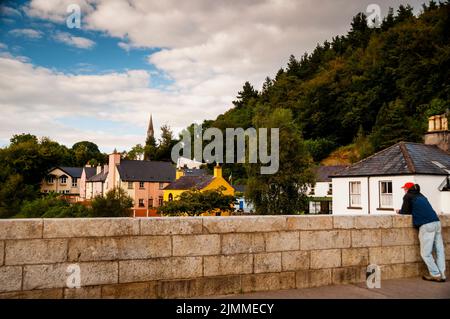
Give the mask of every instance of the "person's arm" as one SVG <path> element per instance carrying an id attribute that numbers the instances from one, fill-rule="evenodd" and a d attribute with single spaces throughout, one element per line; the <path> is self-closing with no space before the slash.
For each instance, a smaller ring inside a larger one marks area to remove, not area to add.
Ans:
<path id="1" fill-rule="evenodd" d="M 403 203 L 401 209 L 399 210 L 399 214 L 407 214 L 411 215 L 412 213 L 412 207 L 411 200 L 411 196 L 408 196 L 408 194 L 405 194 L 404 198 L 403 196 Z"/>

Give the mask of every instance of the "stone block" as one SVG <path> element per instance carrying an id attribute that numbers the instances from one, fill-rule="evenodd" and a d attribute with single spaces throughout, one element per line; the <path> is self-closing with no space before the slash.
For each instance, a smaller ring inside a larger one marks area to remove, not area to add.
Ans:
<path id="1" fill-rule="evenodd" d="M 236 255 L 214 256 L 204 256 L 204 276 L 216 276 L 225 275 L 244 274 L 248 274 L 253 272 L 253 255 L 249 254 L 240 254 Z"/>
<path id="2" fill-rule="evenodd" d="M 201 234 L 203 231 L 203 221 L 202 217 L 154 217 L 156 218 L 140 219 L 141 235 L 164 235 Z"/>
<path id="3" fill-rule="evenodd" d="M 310 268 L 313 269 L 332 268 L 341 266 L 341 253 L 340 249 L 331 249 L 327 250 L 315 250 L 311 251 L 311 261 Z"/>
<path id="4" fill-rule="evenodd" d="M 372 247 L 381 246 L 381 230 L 379 229 L 372 229 L 366 230 L 368 229 L 364 230 L 352 230 L 351 233 L 352 243 L 351 247 Z"/>
<path id="5" fill-rule="evenodd" d="M 384 216 L 377 215 L 373 216 L 368 215 L 366 216 L 354 216 L 354 225 L 356 229 L 362 229 L 383 228 L 391 228 L 392 226 L 392 215 Z"/>
<path id="6" fill-rule="evenodd" d="M 300 246 L 302 250 L 326 249 L 335 248 L 347 248 L 351 246 L 351 234 L 349 230 L 331 230 L 329 231 L 302 231 L 300 234 Z"/>
<path id="7" fill-rule="evenodd" d="M 322 286 L 331 285 L 332 281 L 332 269 L 319 269 L 315 270 L 309 270 L 309 287 L 317 287 Z"/>
<path id="8" fill-rule="evenodd" d="M 444 244 L 445 246 L 444 245 L 445 249 L 445 254 L 446 260 L 450 260 L 450 245 L 448 244 Z"/>
<path id="9" fill-rule="evenodd" d="M 304 269 L 309 269 L 310 263 L 310 252 L 308 251 L 288 251 L 286 252 L 282 252 L 282 271 L 294 271 Z"/>
<path id="10" fill-rule="evenodd" d="M 209 233 L 217 233 L 260 232 L 281 231 L 286 229 L 286 217 L 282 216 L 234 216 L 232 217 L 219 218 L 213 217 L 203 217 L 203 222 L 204 232 Z"/>
<path id="11" fill-rule="evenodd" d="M 5 243 L 2 241 L 0 241 L 0 265 L 1 267 L 4 263 L 4 249 Z"/>
<path id="12" fill-rule="evenodd" d="M 450 244 L 450 227 L 446 227 L 441 229 L 442 232 L 443 242 L 449 244 Z"/>
<path id="13" fill-rule="evenodd" d="M 252 253 L 265 252 L 265 242 L 264 235 L 260 233 L 239 233 L 237 234 L 226 234 L 222 235 L 222 253 L 227 255 L 231 254 Z"/>
<path id="14" fill-rule="evenodd" d="M 42 238 L 42 219 L 0 219 L 0 239 L 23 239 Z"/>
<path id="15" fill-rule="evenodd" d="M 67 299 L 100 299 L 101 297 L 101 286 L 91 286 L 93 287 L 72 288 L 65 288 L 64 291 L 64 298 Z"/>
<path id="16" fill-rule="evenodd" d="M 350 229 L 354 228 L 354 216 L 333 216 L 333 228 L 338 229 Z"/>
<path id="17" fill-rule="evenodd" d="M 170 236 L 127 236 L 123 237 L 88 238 L 78 238 L 70 239 L 69 246 L 68 257 L 70 261 L 95 261 L 106 260 L 129 259 L 144 259 L 160 257 L 166 257 L 171 256 L 171 240 Z"/>
<path id="18" fill-rule="evenodd" d="M 393 215 L 392 218 L 393 227 L 396 228 L 412 228 L 413 226 L 412 219 L 412 215 Z"/>
<path id="19" fill-rule="evenodd" d="M 67 287 L 67 281 L 71 275 L 68 262 L 63 264 L 26 265 L 24 268 L 23 289 L 27 290 L 53 288 L 63 288 Z M 106 284 L 117 283 L 118 279 L 118 267 L 117 262 L 89 262 L 85 263 L 78 263 L 80 271 L 81 286 L 90 286 Z"/>
<path id="20" fill-rule="evenodd" d="M 264 273 L 277 272 L 281 272 L 281 252 L 277 252 L 275 253 L 263 253 L 255 254 L 254 257 L 254 273 Z"/>
<path id="21" fill-rule="evenodd" d="M 333 216 L 313 216 L 309 215 L 307 216 L 291 216 L 287 217 L 287 230 L 318 230 L 333 229 Z"/>
<path id="22" fill-rule="evenodd" d="M 57 263 L 66 261 L 67 257 L 67 239 L 33 239 L 29 240 L 10 240 L 6 241 L 5 250 L 5 264 L 8 265 L 35 264 L 44 263 Z"/>
<path id="23" fill-rule="evenodd" d="M 342 265 L 343 267 L 354 266 L 367 266 L 369 263 L 369 253 L 368 248 L 352 248 L 350 249 L 342 249 Z"/>
<path id="24" fill-rule="evenodd" d="M 232 275 L 230 276 L 204 277 L 196 279 L 197 285 L 198 296 L 226 295 L 231 294 L 236 294 L 241 292 L 241 275 Z"/>
<path id="25" fill-rule="evenodd" d="M 63 218 L 59 219 L 44 219 L 44 227 L 43 234 L 44 238 L 55 238 L 78 237 L 97 237 L 122 236 L 139 235 L 139 219 L 129 218 Z"/>
<path id="26" fill-rule="evenodd" d="M 390 264 L 403 263 L 405 259 L 404 256 L 404 248 L 401 246 L 390 246 L 388 247 L 375 247 L 369 248 L 369 260 L 371 264 L 381 265 L 386 264 Z"/>
<path id="27" fill-rule="evenodd" d="M 412 228 L 395 228 L 391 229 L 382 229 L 381 232 L 382 242 L 382 246 L 388 246 L 409 245 L 414 245 L 419 243 L 418 238 L 418 231 Z"/>
<path id="28" fill-rule="evenodd" d="M 101 287 L 101 294 L 102 298 L 107 299 L 150 299 L 157 298 L 157 282 L 147 282 L 133 283 L 106 285 Z"/>
<path id="29" fill-rule="evenodd" d="M 418 262 L 422 261 L 422 259 L 420 255 L 420 247 L 417 245 L 413 245 L 411 246 L 404 246 L 405 262 L 408 263 L 414 262 Z"/>
<path id="30" fill-rule="evenodd" d="M 260 274 L 242 275 L 242 293 L 261 291 L 279 290 L 292 289 L 296 288 L 296 281 L 294 272 L 285 272 L 281 273 L 274 273 Z"/>
<path id="31" fill-rule="evenodd" d="M 300 243 L 299 232 L 273 232 L 265 233 L 266 250 L 267 252 L 280 251 L 298 250 L 300 247 Z"/>
<path id="32" fill-rule="evenodd" d="M 173 256 L 193 256 L 212 255 L 216 255 L 220 254 L 221 249 L 220 236 L 215 234 L 211 235 L 208 234 L 204 235 L 177 235 L 173 236 Z"/>
<path id="33" fill-rule="evenodd" d="M 119 261 L 119 273 L 120 283 L 125 283 L 157 280 L 166 279 L 185 279 L 198 277 L 202 277 L 202 257 L 171 257 L 167 258 L 158 258 L 146 260 L 135 260 Z"/>
<path id="34" fill-rule="evenodd" d="M 332 284 L 338 284 L 336 285 L 345 284 L 349 284 L 363 282 L 366 280 L 365 276 L 366 272 L 366 268 L 364 267 L 346 267 L 342 268 L 336 268 L 332 269 Z"/>
<path id="35" fill-rule="evenodd" d="M 0 294 L 0 299 L 62 299 L 63 297 L 63 289 L 45 289 L 41 290 L 21 291 Z"/>
<path id="36" fill-rule="evenodd" d="M 22 267 L 18 266 L 2 266 L 4 267 L 0 267 L 0 292 L 4 292 L 15 291 L 21 290 L 22 282 Z"/>
<path id="37" fill-rule="evenodd" d="M 450 215 L 448 214 L 440 214 L 439 217 L 441 223 L 441 227 L 450 227 Z"/>

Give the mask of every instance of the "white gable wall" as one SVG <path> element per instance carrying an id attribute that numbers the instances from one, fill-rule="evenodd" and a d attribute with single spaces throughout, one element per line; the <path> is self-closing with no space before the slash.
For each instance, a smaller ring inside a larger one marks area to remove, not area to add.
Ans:
<path id="1" fill-rule="evenodd" d="M 401 187 L 407 182 L 411 182 L 419 184 L 421 188 L 421 192 L 427 197 L 430 203 L 437 213 L 450 213 L 450 192 L 441 192 L 437 189 L 444 179 L 444 176 L 418 175 L 411 175 L 407 176 L 382 176 L 384 177 L 373 176 L 369 178 L 365 177 L 349 178 L 351 177 L 335 178 L 332 179 L 333 185 L 333 214 L 369 214 L 369 203 L 368 194 L 370 193 L 370 214 L 390 214 L 395 213 L 395 210 L 400 209 L 403 201 L 404 191 Z M 380 196 L 379 181 L 392 181 L 393 203 L 393 210 L 386 210 L 380 209 Z M 349 209 L 349 183 L 352 181 L 361 181 L 361 209 Z M 369 182 L 370 189 L 369 191 L 367 186 Z"/>

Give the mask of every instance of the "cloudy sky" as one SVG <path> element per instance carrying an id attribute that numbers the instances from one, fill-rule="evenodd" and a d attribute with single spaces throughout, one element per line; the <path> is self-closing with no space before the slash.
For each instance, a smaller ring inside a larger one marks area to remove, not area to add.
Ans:
<path id="1" fill-rule="evenodd" d="M 149 114 L 153 114 L 156 129 L 167 123 L 176 133 L 191 123 L 214 118 L 231 107 L 231 102 L 245 81 L 250 81 L 258 90 L 266 76 L 273 76 L 280 67 L 284 67 L 290 54 L 298 56 L 311 51 L 317 44 L 348 31 L 352 17 L 359 12 L 365 12 L 370 3 L 378 4 L 384 17 L 389 7 L 397 8 L 400 3 L 410 3 L 418 12 L 422 1 L 350 0 L 163 0 L 34 0 L 3 2 L 0 9 L 0 146 L 6 146 L 12 134 L 27 133 L 49 137 L 70 147 L 76 141 L 89 140 L 98 144 L 102 151 L 126 150 L 138 143 L 144 143 Z M 69 28 L 65 22 L 71 13 L 67 8 L 72 4 L 78 4 L 81 9 L 81 28 Z"/>

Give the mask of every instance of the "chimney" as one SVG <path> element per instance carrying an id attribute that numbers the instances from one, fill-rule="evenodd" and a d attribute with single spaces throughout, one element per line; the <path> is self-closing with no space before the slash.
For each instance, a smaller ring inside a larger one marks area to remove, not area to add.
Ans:
<path id="1" fill-rule="evenodd" d="M 220 177 L 221 179 L 222 175 L 222 168 L 218 163 L 214 168 L 214 177 Z"/>
<path id="2" fill-rule="evenodd" d="M 181 169 L 177 169 L 176 172 L 176 178 L 174 179 L 178 180 L 180 177 L 184 176 L 184 171 Z"/>
<path id="3" fill-rule="evenodd" d="M 448 126 L 448 119 L 446 114 L 431 116 L 428 121 L 428 131 L 425 135 L 424 140 L 425 144 L 430 145 L 435 145 L 446 152 L 450 152 L 450 132 Z"/>
<path id="4" fill-rule="evenodd" d="M 120 164 L 121 158 L 121 153 L 120 155 L 115 149 L 113 153 L 109 155 L 109 165 L 108 163 L 109 171 L 107 179 L 108 189 L 108 190 L 114 188 L 119 180 L 116 177 L 116 166 Z"/>

